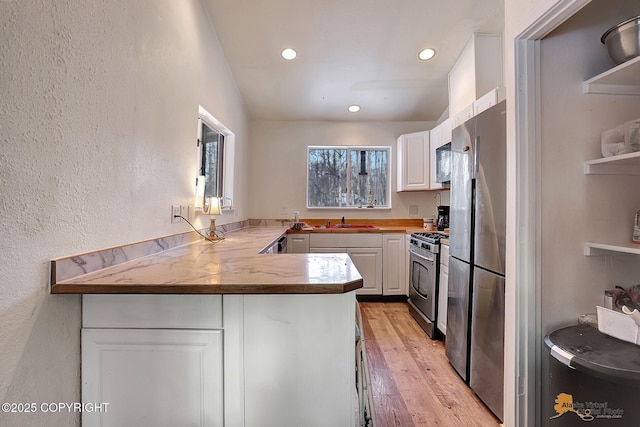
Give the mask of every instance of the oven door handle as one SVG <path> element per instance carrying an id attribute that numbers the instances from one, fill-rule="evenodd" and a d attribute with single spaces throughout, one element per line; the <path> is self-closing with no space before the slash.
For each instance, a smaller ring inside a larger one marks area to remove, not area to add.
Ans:
<path id="1" fill-rule="evenodd" d="M 416 256 L 421 259 L 426 261 L 432 264 L 434 263 L 434 259 L 432 257 L 431 259 L 424 256 L 414 251 L 410 250 L 410 253 Z"/>

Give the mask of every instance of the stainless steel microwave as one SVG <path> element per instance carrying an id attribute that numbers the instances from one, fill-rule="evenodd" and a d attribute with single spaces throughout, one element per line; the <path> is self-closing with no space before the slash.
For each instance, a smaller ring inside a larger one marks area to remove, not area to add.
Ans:
<path id="1" fill-rule="evenodd" d="M 436 182 L 441 183 L 447 183 L 451 181 L 451 143 L 448 143 L 437 148 L 435 153 L 436 155 L 435 168 L 436 166 Z"/>

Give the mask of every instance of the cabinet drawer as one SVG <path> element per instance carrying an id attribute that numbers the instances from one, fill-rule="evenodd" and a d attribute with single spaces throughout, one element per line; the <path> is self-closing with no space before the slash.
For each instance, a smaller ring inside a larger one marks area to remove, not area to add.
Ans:
<path id="1" fill-rule="evenodd" d="M 132 328 L 165 329 L 222 329 L 222 295 L 83 295 L 82 324 L 84 328 Z"/>
<path id="2" fill-rule="evenodd" d="M 360 248 L 373 247 L 382 248 L 382 233 L 341 233 L 312 233 L 310 236 L 310 248 L 320 248 L 324 247 L 335 248 L 344 248 L 355 247 Z"/>
<path id="3" fill-rule="evenodd" d="M 318 248 L 310 248 L 309 253 L 343 253 L 347 252 L 346 248 L 335 248 L 325 247 L 322 247 Z"/>

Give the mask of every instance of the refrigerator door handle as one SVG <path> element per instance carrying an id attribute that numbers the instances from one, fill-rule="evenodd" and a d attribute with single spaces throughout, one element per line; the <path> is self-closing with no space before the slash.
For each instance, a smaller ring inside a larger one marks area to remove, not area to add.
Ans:
<path id="1" fill-rule="evenodd" d="M 472 177 L 473 179 L 477 179 L 478 172 L 479 168 L 479 153 L 478 146 L 480 142 L 480 137 L 481 136 L 477 135 L 474 140 L 473 157 L 474 155 L 473 162 L 473 166 Z"/>

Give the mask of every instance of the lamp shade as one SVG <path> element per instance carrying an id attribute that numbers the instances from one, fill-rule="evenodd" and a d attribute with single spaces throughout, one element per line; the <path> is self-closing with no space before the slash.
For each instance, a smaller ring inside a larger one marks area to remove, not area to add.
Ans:
<path id="1" fill-rule="evenodd" d="M 221 215 L 220 199 L 216 197 L 206 197 L 205 202 L 203 207 L 203 211 L 205 214 L 212 215 Z"/>

